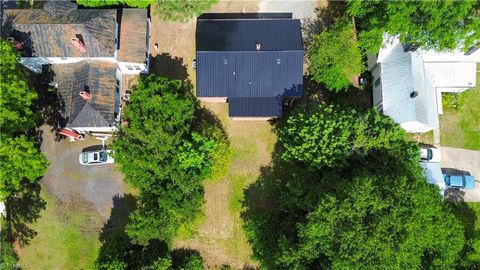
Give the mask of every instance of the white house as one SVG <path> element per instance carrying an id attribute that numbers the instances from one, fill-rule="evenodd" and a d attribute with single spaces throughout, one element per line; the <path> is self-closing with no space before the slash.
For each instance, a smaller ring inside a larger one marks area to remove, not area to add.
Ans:
<path id="1" fill-rule="evenodd" d="M 480 60 L 480 49 L 473 49 L 466 53 L 460 51 L 446 52 L 437 52 L 429 50 L 420 50 L 411 51 L 408 45 L 402 44 L 398 39 L 384 36 L 384 45 L 377 54 L 369 56 L 368 63 L 368 69 L 372 72 L 373 80 L 373 104 L 385 114 L 390 116 L 393 120 L 401 125 L 407 132 L 418 133 L 423 133 L 439 127 L 438 114 L 442 114 L 441 92 L 461 92 L 476 85 L 476 65 Z"/>
<path id="2" fill-rule="evenodd" d="M 82 132 L 114 132 L 120 122 L 121 97 L 126 91 L 123 82 L 124 75 L 136 75 L 149 72 L 149 32 L 151 23 L 146 9 L 78 9 L 75 3 L 68 1 L 52 1 L 45 2 L 43 9 L 5 9 L 2 35 L 13 43 L 21 54 L 21 63 L 33 72 L 41 74 L 46 83 L 56 87 L 60 101 L 63 105 L 61 112 L 63 119 L 61 125 Z"/>

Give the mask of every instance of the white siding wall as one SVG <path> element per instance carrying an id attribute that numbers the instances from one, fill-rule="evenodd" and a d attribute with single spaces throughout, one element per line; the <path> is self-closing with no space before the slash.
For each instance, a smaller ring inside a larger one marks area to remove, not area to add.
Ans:
<path id="1" fill-rule="evenodd" d="M 142 63 L 136 63 L 122 62 L 118 62 L 118 66 L 120 70 L 123 74 L 135 74 L 148 73 L 148 70 L 146 64 Z"/>

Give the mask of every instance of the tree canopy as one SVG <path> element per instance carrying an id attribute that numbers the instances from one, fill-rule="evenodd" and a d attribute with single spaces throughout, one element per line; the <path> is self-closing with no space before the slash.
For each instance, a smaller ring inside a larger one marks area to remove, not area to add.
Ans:
<path id="1" fill-rule="evenodd" d="M 275 159 L 272 165 L 264 170 L 259 180 L 246 190 L 245 210 L 242 214 L 248 237 L 253 247 L 254 255 L 266 269 L 451 269 L 456 267 L 465 243 L 462 226 L 444 202 L 437 187 L 428 184 L 419 163 L 419 150 L 416 144 L 405 141 L 404 131 L 389 118 L 372 109 L 364 112 L 318 103 L 316 106 L 298 107 L 279 130 L 280 142 L 280 159 Z M 255 194 L 261 194 L 262 198 L 256 198 Z"/>
<path id="2" fill-rule="evenodd" d="M 125 6 L 141 8 L 146 8 L 151 5 L 155 5 L 156 9 L 155 15 L 159 16 L 162 19 L 168 21 L 185 21 L 198 15 L 212 7 L 219 0 L 174 0 L 176 1 L 168 0 L 77 0 L 77 4 L 89 7 L 98 7 L 121 6 Z"/>
<path id="3" fill-rule="evenodd" d="M 77 4 L 88 7 L 104 7 L 113 6 L 124 5 L 129 7 L 146 8 L 151 4 L 152 4 L 156 1 L 154 0 L 76 0 Z"/>
<path id="4" fill-rule="evenodd" d="M 19 56 L 14 47 L 10 42 L 0 40 L 0 74 L 1 78 L 0 83 L 0 121 L 1 133 L 11 135 L 24 131 L 33 127 L 35 123 L 35 116 L 31 109 L 33 101 L 37 99 L 37 94 L 28 86 L 28 78 L 26 72 L 19 67 Z"/>
<path id="5" fill-rule="evenodd" d="M 451 50 L 459 47 L 466 50 L 473 46 L 477 45 L 480 40 L 480 18 L 479 14 L 480 2 L 474 0 L 456 1 L 372 1 L 349 0 L 347 13 L 359 19 L 360 30 L 359 37 L 362 46 L 368 53 L 377 53 L 382 44 L 382 34 L 386 33 L 393 36 L 399 36 L 401 41 L 411 43 L 422 48 L 440 50 Z"/>
<path id="6" fill-rule="evenodd" d="M 37 99 L 37 93 L 29 87 L 27 73 L 18 64 L 19 56 L 14 47 L 10 42 L 0 40 L 0 169 L 0 201 L 4 201 L 16 191 L 20 190 L 20 185 L 22 181 L 34 182 L 44 174 L 48 163 L 46 159 L 37 148 L 32 140 L 24 135 L 27 130 L 34 128 L 36 116 L 31 108 L 33 101 Z"/>
<path id="7" fill-rule="evenodd" d="M 203 201 L 203 188 L 202 181 L 216 171 L 215 167 L 227 165 L 219 162 L 218 153 L 228 153 L 228 143 L 225 134 L 219 131 L 219 127 L 206 123 L 199 117 L 201 109 L 185 83 L 178 81 L 152 75 L 140 81 L 131 96 L 130 101 L 124 112 L 124 119 L 129 125 L 120 128 L 112 146 L 115 151 L 115 158 L 125 176 L 125 180 L 140 190 L 139 208 L 130 215 L 131 222 L 125 230 L 135 243 L 145 245 L 153 238 L 169 243 L 181 226 L 188 226 L 201 212 Z"/>
<path id="8" fill-rule="evenodd" d="M 363 71 L 364 67 L 362 60 L 362 54 L 358 45 L 355 34 L 355 30 L 351 22 L 346 19 L 341 19 L 333 23 L 333 25 L 319 34 L 314 35 L 312 43 L 309 45 L 308 50 L 309 65 L 308 70 L 314 81 L 325 84 L 328 89 L 336 92 L 347 89 L 351 83 L 350 81 L 352 76 L 357 76 Z"/>

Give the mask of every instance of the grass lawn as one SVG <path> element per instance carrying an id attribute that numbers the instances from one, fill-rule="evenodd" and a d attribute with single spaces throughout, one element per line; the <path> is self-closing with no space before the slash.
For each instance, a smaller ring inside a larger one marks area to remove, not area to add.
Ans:
<path id="1" fill-rule="evenodd" d="M 206 106 L 214 112 L 221 120 L 229 135 L 233 155 L 231 165 L 225 177 L 205 183 L 205 216 L 198 228 L 198 232 L 187 239 L 176 239 L 174 246 L 178 248 L 184 247 L 199 250 L 207 265 L 211 268 L 225 264 L 237 269 L 242 269 L 246 266 L 257 266 L 256 262 L 251 259 L 252 252 L 243 230 L 243 224 L 240 214 L 242 207 L 243 192 L 245 188 L 259 177 L 261 167 L 269 164 L 276 139 L 271 124 L 265 121 L 234 121 L 227 117 L 227 103 L 210 103 Z"/>
<path id="2" fill-rule="evenodd" d="M 40 213 L 41 217 L 34 223 L 30 227 L 39 233 L 32 239 L 31 243 L 21 248 L 17 248 L 17 252 L 19 257 L 19 265 L 26 269 L 91 269 L 96 258 L 100 245 L 98 238 L 99 232 L 103 224 L 98 223 L 99 218 L 97 212 L 93 209 L 89 209 L 77 203 L 68 205 L 61 204 L 42 188 L 41 196 L 46 202 L 46 209 Z"/>
<path id="3" fill-rule="evenodd" d="M 444 104 L 443 108 L 444 112 L 440 117 L 440 133 L 441 144 L 444 146 L 476 150 L 480 150 L 480 73 L 477 73 L 477 84 L 476 88 L 467 90 L 455 97 L 449 98 L 444 95 L 442 99 Z M 480 70 L 480 65 L 478 65 L 476 70 Z M 451 108 L 455 106 L 458 108 Z"/>

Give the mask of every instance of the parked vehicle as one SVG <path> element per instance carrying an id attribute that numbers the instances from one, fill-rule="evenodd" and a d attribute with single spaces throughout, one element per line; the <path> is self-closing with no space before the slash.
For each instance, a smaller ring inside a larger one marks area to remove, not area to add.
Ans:
<path id="1" fill-rule="evenodd" d="M 441 158 L 440 150 L 435 148 L 422 148 L 421 151 L 421 161 L 428 162 L 440 162 Z"/>
<path id="2" fill-rule="evenodd" d="M 101 151 L 96 151 L 84 152 L 79 155 L 79 161 L 81 165 L 96 165 L 109 164 L 114 163 L 114 159 L 111 155 L 111 150 L 99 150 Z"/>
<path id="3" fill-rule="evenodd" d="M 457 188 L 474 189 L 475 187 L 475 179 L 473 176 L 467 175 L 451 175 L 445 174 L 443 175 L 445 183 L 445 184 L 447 188 Z"/>

